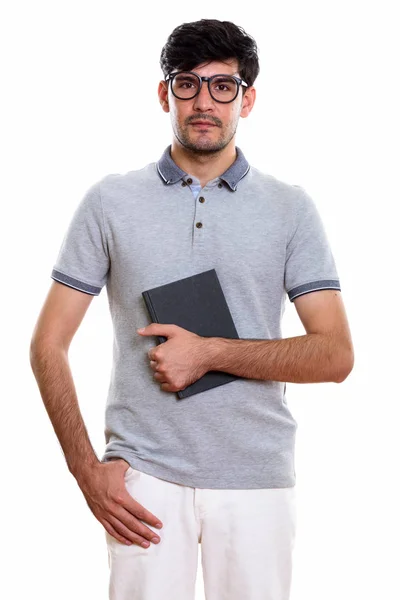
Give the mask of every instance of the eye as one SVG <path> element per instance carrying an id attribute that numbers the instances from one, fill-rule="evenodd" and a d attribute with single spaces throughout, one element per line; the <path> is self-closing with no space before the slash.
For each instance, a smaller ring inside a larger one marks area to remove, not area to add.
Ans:
<path id="1" fill-rule="evenodd" d="M 213 88 L 216 92 L 220 93 L 227 92 L 231 93 L 235 91 L 236 91 L 236 81 L 233 79 L 229 77 L 220 77 L 213 81 Z"/>
<path id="2" fill-rule="evenodd" d="M 183 81 L 185 82 L 181 82 L 177 85 L 179 85 L 179 87 L 187 89 L 189 87 L 194 85 L 192 83 L 188 81 Z"/>
<path id="3" fill-rule="evenodd" d="M 189 89 L 195 87 L 197 87 L 198 83 L 197 79 L 194 78 L 190 76 L 184 76 L 180 75 L 180 76 L 175 77 L 174 83 L 174 87 L 180 88 L 183 89 Z"/>

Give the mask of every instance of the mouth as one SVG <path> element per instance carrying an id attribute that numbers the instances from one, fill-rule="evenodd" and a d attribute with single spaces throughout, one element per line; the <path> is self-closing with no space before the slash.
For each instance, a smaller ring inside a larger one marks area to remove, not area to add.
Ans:
<path id="1" fill-rule="evenodd" d="M 212 123 L 208 122 L 194 122 L 189 125 L 192 125 L 196 127 L 201 127 L 203 128 L 212 127 L 216 126 Z"/>

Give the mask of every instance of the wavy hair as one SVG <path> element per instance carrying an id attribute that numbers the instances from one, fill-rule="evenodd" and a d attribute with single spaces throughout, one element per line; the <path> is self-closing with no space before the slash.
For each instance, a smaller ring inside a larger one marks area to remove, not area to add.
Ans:
<path id="1" fill-rule="evenodd" d="M 258 49 L 255 40 L 240 27 L 229 21 L 222 21 L 214 19 L 202 19 L 194 22 L 184 23 L 176 27 L 169 36 L 161 52 L 160 63 L 164 76 L 176 70 L 191 70 L 205 62 L 234 59 L 238 60 L 238 70 L 240 77 L 251 87 L 259 73 Z"/>

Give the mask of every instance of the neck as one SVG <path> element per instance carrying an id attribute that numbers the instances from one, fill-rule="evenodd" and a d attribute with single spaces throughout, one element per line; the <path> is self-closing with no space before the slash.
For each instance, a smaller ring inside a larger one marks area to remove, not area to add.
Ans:
<path id="1" fill-rule="evenodd" d="M 188 149 L 183 146 L 174 138 L 171 145 L 171 156 L 174 161 L 181 169 L 199 179 L 203 188 L 209 181 L 223 174 L 236 160 L 236 151 L 234 137 L 231 141 L 225 148 L 214 153 L 197 154 Z"/>

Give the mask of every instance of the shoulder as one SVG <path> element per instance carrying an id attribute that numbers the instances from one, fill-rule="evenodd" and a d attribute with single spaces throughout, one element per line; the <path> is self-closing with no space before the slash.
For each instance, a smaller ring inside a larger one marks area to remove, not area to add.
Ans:
<path id="1" fill-rule="evenodd" d="M 247 176 L 249 177 L 247 191 L 256 195 L 258 199 L 264 198 L 266 202 L 269 201 L 276 207 L 282 209 L 285 213 L 289 212 L 292 213 L 297 211 L 297 207 L 304 202 L 304 198 L 305 192 L 304 188 L 297 184 L 291 183 L 278 178 L 270 173 L 264 172 L 252 165 Z"/>
<path id="2" fill-rule="evenodd" d="M 121 208 L 121 206 L 128 204 L 132 204 L 132 201 L 136 200 L 144 195 L 148 196 L 149 193 L 158 193 L 158 188 L 162 182 L 157 172 L 156 163 L 154 162 L 148 164 L 142 168 L 121 173 L 110 173 L 104 176 L 98 183 L 101 198 L 103 207 Z"/>
<path id="3" fill-rule="evenodd" d="M 140 169 L 132 170 L 122 173 L 110 173 L 104 176 L 99 182 L 100 188 L 102 193 L 107 192 L 111 192 L 115 190 L 121 190 L 125 188 L 145 186 L 147 184 L 154 181 L 156 172 L 156 163 L 150 163 Z"/>
<path id="4" fill-rule="evenodd" d="M 293 184 L 278 178 L 270 173 L 261 170 L 251 165 L 248 175 L 253 186 L 257 187 L 261 187 L 282 196 L 293 197 L 298 196 L 299 192 L 303 191 L 302 187 L 296 184 Z"/>

